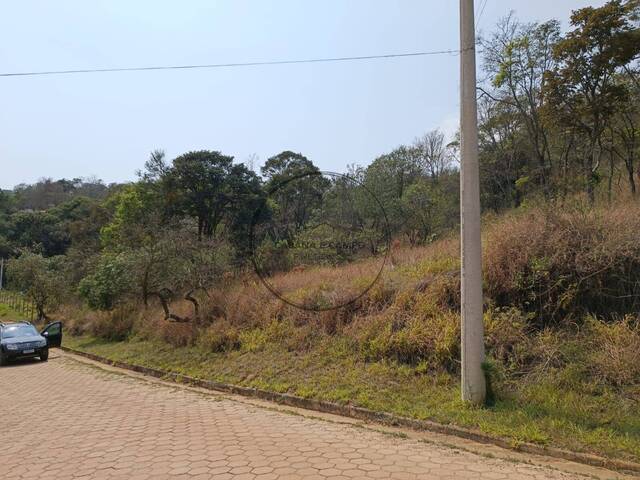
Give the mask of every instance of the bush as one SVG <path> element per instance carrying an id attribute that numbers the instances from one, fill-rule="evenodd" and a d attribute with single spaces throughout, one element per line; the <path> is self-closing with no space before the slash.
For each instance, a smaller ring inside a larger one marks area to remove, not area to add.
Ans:
<path id="1" fill-rule="evenodd" d="M 535 322 L 540 327 L 568 318 L 577 318 L 589 313 L 607 317 L 622 316 L 636 311 L 640 294 L 640 242 L 637 233 L 640 229 L 640 206 L 636 204 L 625 204 L 606 209 L 591 209 L 584 211 L 577 207 L 561 209 L 533 210 L 523 213 L 508 215 L 490 228 L 486 239 L 484 260 L 486 293 L 497 306 L 516 306 L 526 312 L 536 312 Z"/>
<path id="2" fill-rule="evenodd" d="M 522 372 L 531 360 L 531 342 L 529 322 L 531 315 L 525 315 L 518 309 L 514 307 L 508 308 L 488 308 L 484 315 L 485 337 L 485 343 L 488 353 L 493 359 L 501 364 L 509 371 Z"/>
<path id="3" fill-rule="evenodd" d="M 158 321 L 156 324 L 156 330 L 155 334 L 160 337 L 161 340 L 175 347 L 184 347 L 194 345 L 196 342 L 198 334 L 197 328 L 191 322 L 171 322 L 163 319 Z"/>
<path id="4" fill-rule="evenodd" d="M 120 341 L 126 339 L 131 333 L 133 329 L 136 313 L 136 309 L 130 305 L 121 305 L 110 311 L 95 312 L 91 315 L 88 328 L 90 333 L 94 336 L 108 340 Z"/>
<path id="5" fill-rule="evenodd" d="M 109 310 L 115 307 L 118 302 L 126 294 L 132 289 L 132 281 L 129 267 L 125 259 L 122 255 L 105 254 L 100 260 L 94 271 L 89 275 L 82 279 L 79 285 L 79 291 L 80 295 L 87 303 L 90 308 L 98 310 Z"/>
<path id="6" fill-rule="evenodd" d="M 363 356 L 368 360 L 390 359 L 414 365 L 422 364 L 422 368 L 432 370 L 457 370 L 457 364 L 456 360 L 459 356 L 460 334 L 460 320 L 459 315 L 451 313 L 442 313 L 433 317 L 421 318 L 396 315 L 392 320 L 387 316 L 381 316 L 367 326 L 362 322 L 358 325 L 354 325 L 354 331 L 361 331 L 358 338 Z"/>
<path id="7" fill-rule="evenodd" d="M 583 332 L 588 361 L 587 367 L 592 377 L 603 383 L 618 387 L 629 385 L 640 384 L 640 321 L 638 317 L 629 316 L 612 323 L 606 323 L 594 317 L 588 317 Z"/>
<path id="8" fill-rule="evenodd" d="M 241 345 L 240 339 L 240 335 L 237 329 L 224 320 L 222 320 L 215 323 L 199 334 L 198 344 L 208 351 L 217 353 L 230 351 L 239 349 Z"/>

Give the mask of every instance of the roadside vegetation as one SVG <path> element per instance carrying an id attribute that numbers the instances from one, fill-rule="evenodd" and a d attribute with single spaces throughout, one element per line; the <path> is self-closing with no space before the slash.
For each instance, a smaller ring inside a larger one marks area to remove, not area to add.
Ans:
<path id="1" fill-rule="evenodd" d="M 11 322 L 24 320 L 24 315 L 16 310 L 12 309 L 9 305 L 0 303 L 0 322 L 5 323 L 9 323 Z"/>
<path id="2" fill-rule="evenodd" d="M 69 307 L 59 313 L 75 336 L 67 345 L 111 358 L 199 377 L 393 412 L 402 415 L 477 428 L 487 433 L 507 437 L 515 443 L 526 441 L 640 461 L 640 326 L 636 303 L 626 294 L 612 294 L 607 285 L 620 292 L 637 289 L 640 272 L 640 206 L 626 203 L 612 207 L 556 210 L 527 209 L 488 221 L 484 236 L 487 366 L 495 400 L 486 408 L 465 407 L 459 400 L 459 366 L 460 324 L 458 299 L 457 238 L 451 237 L 424 247 L 406 247 L 395 252 L 395 266 L 387 269 L 382 279 L 352 308 L 325 312 L 305 312 L 287 305 L 266 291 L 257 279 L 231 282 L 211 295 L 202 307 L 201 324 L 165 322 L 160 306 L 144 310 L 128 304 L 104 313 Z M 374 261 L 338 267 L 342 273 L 332 278 L 330 294 L 340 295 L 376 270 Z M 320 270 L 284 273 L 273 281 L 285 291 L 306 283 L 302 277 L 311 274 L 316 282 L 324 281 Z M 192 309 L 188 301 L 176 302 L 173 310 L 185 315 Z M 313 289 L 298 293 L 303 301 L 314 302 Z"/>
<path id="3" fill-rule="evenodd" d="M 97 180 L 46 180 L 0 193 L 0 255 L 8 257 L 8 287 L 25 293 L 37 307 L 39 319 L 64 319 L 67 345 L 116 359 L 212 379 L 476 428 L 492 435 L 640 461 L 640 204 L 637 194 L 640 111 L 638 1 L 611 1 L 599 8 L 584 8 L 573 13 L 568 33 L 562 33 L 558 21 L 523 25 L 511 14 L 482 43 L 487 82 L 482 85 L 480 104 L 480 142 L 487 374 L 491 384 L 490 402 L 480 409 L 459 402 L 460 337 L 457 140 L 434 130 L 373 160 L 367 167 L 349 166 L 347 180 L 326 178 L 312 161 L 300 153 L 284 151 L 266 160 L 259 172 L 218 151 L 187 152 L 169 162 L 161 151 L 153 152 L 134 183 L 108 186 Z M 307 308 L 295 308 L 267 290 L 253 270 L 254 261 L 279 295 Z M 377 275 L 383 258 L 387 258 L 382 276 L 368 289 Z"/>

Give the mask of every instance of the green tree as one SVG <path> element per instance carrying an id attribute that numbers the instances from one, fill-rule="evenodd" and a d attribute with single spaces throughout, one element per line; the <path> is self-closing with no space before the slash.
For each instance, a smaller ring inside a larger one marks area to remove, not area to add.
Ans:
<path id="1" fill-rule="evenodd" d="M 330 181 L 321 175 L 320 170 L 303 154 L 285 151 L 268 159 L 261 169 L 261 173 L 266 179 L 265 189 L 272 201 L 271 208 L 273 231 L 271 235 L 274 241 L 291 240 L 299 230 L 303 228 L 311 217 L 315 209 L 321 205 L 323 195 L 330 186 Z"/>
<path id="2" fill-rule="evenodd" d="M 87 303 L 90 308 L 98 310 L 111 310 L 130 293 L 133 281 L 129 262 L 125 254 L 111 254 L 107 253 L 101 257 L 92 272 L 81 280 L 79 284 L 78 291 L 80 295 Z"/>
<path id="3" fill-rule="evenodd" d="M 389 153 L 381 156 L 372 162 L 366 170 L 364 181 L 364 185 L 377 199 L 381 203 L 386 215 L 392 235 L 401 232 L 404 226 L 412 212 L 406 209 L 402 199 L 407 189 L 420 178 L 424 175 L 420 161 L 420 155 L 418 151 L 411 147 L 402 146 Z M 372 218 L 380 218 L 379 206 L 370 202 L 368 216 Z M 378 225 L 373 225 L 374 229 L 378 229 Z"/>
<path id="4" fill-rule="evenodd" d="M 640 54 L 640 31 L 635 24 L 638 14 L 639 2 L 635 0 L 624 2 L 620 0 L 611 0 L 600 8 L 588 7 L 574 11 L 571 16 L 571 24 L 574 28 L 555 44 L 553 51 L 557 66 L 545 73 L 544 92 L 546 96 L 545 106 L 551 117 L 561 125 L 574 130 L 585 138 L 584 153 L 582 157 L 582 169 L 588 197 L 593 202 L 595 198 L 595 187 L 599 180 L 599 171 L 603 149 L 602 142 L 604 134 L 614 115 L 629 99 L 629 90 L 625 84 L 616 81 L 617 75 L 635 58 Z"/>
<path id="5" fill-rule="evenodd" d="M 529 180 L 541 186 L 545 194 L 549 194 L 553 166 L 549 126 L 545 123 L 542 111 L 544 100 L 543 89 L 545 72 L 555 68 L 556 60 L 553 54 L 553 49 L 560 37 L 560 24 L 556 19 L 539 24 L 535 23 L 527 24 L 518 23 L 512 12 L 498 23 L 496 31 L 488 38 L 482 41 L 484 61 L 483 68 L 490 76 L 493 92 L 482 89 L 483 93 L 494 101 L 503 105 L 501 112 L 507 111 L 518 116 L 520 126 L 526 133 L 523 137 L 527 144 L 532 163 L 528 176 Z"/>
<path id="6" fill-rule="evenodd" d="M 224 155 L 216 151 L 199 151 L 187 153 L 178 157 L 173 161 L 173 165 L 164 176 L 167 195 L 175 197 L 175 201 L 170 201 L 180 212 L 191 216 L 197 220 L 198 239 L 204 237 L 211 238 L 216 234 L 218 228 L 231 214 L 231 207 L 242 203 L 248 193 L 254 194 L 259 181 L 255 174 L 249 170 L 242 164 L 232 164 L 233 157 Z"/>
<path id="7" fill-rule="evenodd" d="M 46 320 L 48 312 L 57 306 L 62 299 L 64 292 L 60 273 L 60 267 L 63 257 L 45 257 L 39 254 L 23 251 L 19 257 L 9 260 L 7 268 L 7 276 L 12 288 L 18 289 L 26 295 L 35 305 L 39 321 Z"/>

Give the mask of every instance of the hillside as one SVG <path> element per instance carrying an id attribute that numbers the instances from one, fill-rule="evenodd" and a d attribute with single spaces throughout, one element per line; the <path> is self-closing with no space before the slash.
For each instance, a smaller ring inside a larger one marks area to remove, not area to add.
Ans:
<path id="1" fill-rule="evenodd" d="M 545 209 L 525 209 L 485 220 L 484 243 L 487 367 L 494 394 L 493 405 L 475 409 L 459 402 L 458 240 L 453 236 L 424 247 L 396 249 L 380 280 L 352 306 L 334 311 L 315 312 L 296 309 L 273 296 L 254 275 L 228 280 L 224 286 L 209 292 L 198 321 L 186 323 L 167 322 L 159 305 L 148 310 L 124 306 L 103 314 L 69 307 L 62 313 L 77 336 L 70 345 L 109 357 L 231 383 L 252 386 L 307 397 L 343 402 L 420 418 L 478 428 L 494 435 L 631 459 L 640 460 L 640 326 L 636 311 L 640 270 L 640 206 L 629 202 L 589 210 L 577 205 Z M 308 305 L 325 296 L 344 295 L 376 274 L 378 264 L 372 259 L 329 270 L 325 268 L 279 274 L 271 280 L 278 288 Z M 186 317 L 192 313 L 191 302 L 181 301 L 172 305 L 173 311 Z"/>
<path id="2" fill-rule="evenodd" d="M 30 302 L 36 321 L 64 320 L 69 345 L 106 356 L 202 377 L 472 427 L 493 435 L 640 461 L 640 205 L 638 198 L 640 139 L 640 0 L 609 0 L 598 6 L 575 9 L 564 25 L 559 18 L 525 23 L 510 12 L 478 38 L 477 115 L 479 179 L 479 202 L 483 218 L 485 369 L 490 389 L 486 406 L 475 408 L 460 402 L 460 281 L 459 244 L 461 143 L 459 132 L 442 132 L 423 117 L 409 128 L 401 127 L 400 117 L 375 119 L 391 126 L 382 144 L 357 139 L 350 130 L 337 136 L 308 130 L 299 118 L 288 118 L 315 139 L 310 145 L 289 137 L 278 147 L 272 138 L 261 146 L 242 120 L 243 143 L 180 143 L 170 135 L 156 140 L 195 149 L 178 152 L 151 151 L 130 183 L 108 184 L 97 178 L 45 178 L 0 192 L 0 249 L 6 289 Z M 349 139 L 370 157 L 350 156 L 339 138 Z M 311 148 L 319 139 L 335 150 Z M 67 158 L 66 152 L 45 152 L 53 158 Z M 126 159 L 134 151 L 120 145 Z M 0 304 L 7 318 L 16 314 Z M 292 150 L 290 144 L 315 153 Z M 92 151 L 105 153 L 100 143 Z"/>

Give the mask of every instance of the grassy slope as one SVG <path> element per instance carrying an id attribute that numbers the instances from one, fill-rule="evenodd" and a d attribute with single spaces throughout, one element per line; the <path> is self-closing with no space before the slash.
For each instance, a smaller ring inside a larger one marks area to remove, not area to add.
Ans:
<path id="1" fill-rule="evenodd" d="M 248 349 L 224 353 L 211 353 L 197 347 L 176 348 L 160 341 L 134 340 L 123 342 L 109 342 L 88 337 L 67 337 L 64 342 L 67 346 L 123 361 L 182 373 L 197 377 L 338 402 L 354 404 L 381 411 L 393 412 L 400 415 L 477 428 L 486 433 L 511 439 L 515 443 L 527 441 L 636 461 L 640 461 L 640 418 L 637 402 L 610 390 L 599 390 L 591 394 L 558 388 L 552 383 L 529 383 L 504 396 L 492 408 L 475 408 L 464 405 L 459 399 L 459 385 L 457 379 L 447 374 L 423 375 L 416 368 L 387 361 L 364 362 L 350 350 L 349 342 L 335 337 L 304 352 L 290 352 L 278 347 L 266 347 L 257 351 Z"/>
<path id="2" fill-rule="evenodd" d="M 456 237 L 446 238 L 425 247 L 393 250 L 383 277 L 352 309 L 316 314 L 287 307 L 252 278 L 219 286 L 202 305 L 203 318 L 210 326 L 204 329 L 164 321 L 159 307 L 140 312 L 135 306 L 109 312 L 70 311 L 66 317 L 69 330 L 107 338 L 130 338 L 125 342 L 108 342 L 90 337 L 66 338 L 68 345 L 112 358 L 209 379 L 362 406 L 407 416 L 478 428 L 488 434 L 604 455 L 640 461 L 640 325 L 637 318 L 637 287 L 640 283 L 640 205 L 636 202 L 595 210 L 589 208 L 524 210 L 485 222 L 484 241 L 485 292 L 488 306 L 518 308 L 499 312 L 493 308 L 485 318 L 486 351 L 493 363 L 498 402 L 492 408 L 470 408 L 459 401 L 459 359 L 459 279 L 459 246 Z M 271 283 L 290 299 L 319 307 L 329 299 L 344 300 L 368 285 L 380 267 L 374 258 L 333 268 L 323 267 L 274 275 Z M 172 304 L 173 311 L 183 317 L 192 314 L 190 303 L 183 301 Z M 587 313 L 607 316 L 601 324 L 586 321 Z"/>
<path id="3" fill-rule="evenodd" d="M 25 315 L 20 313 L 17 311 L 12 309 L 9 305 L 0 303 L 0 322 L 11 322 L 20 320 L 21 321 L 26 319 Z"/>

